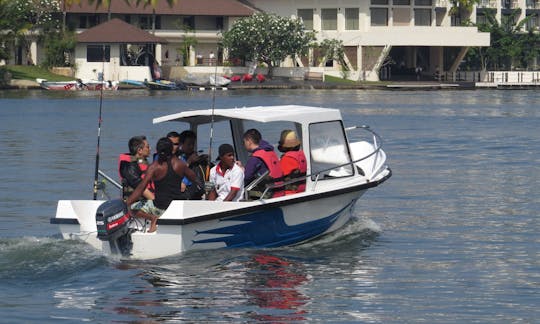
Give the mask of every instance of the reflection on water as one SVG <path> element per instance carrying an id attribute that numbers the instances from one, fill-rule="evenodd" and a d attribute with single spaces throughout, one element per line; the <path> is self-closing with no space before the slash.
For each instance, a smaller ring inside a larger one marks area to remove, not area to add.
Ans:
<path id="1" fill-rule="evenodd" d="M 302 104 L 340 108 L 346 126 L 368 124 L 381 135 L 393 177 L 378 189 L 368 191 L 355 205 L 355 220 L 336 235 L 330 235 L 298 246 L 268 250 L 227 250 L 195 252 L 152 262 L 124 262 L 104 258 L 84 245 L 48 237 L 59 232 L 57 226 L 48 224 L 59 199 L 89 199 L 91 195 L 95 154 L 98 100 L 95 96 L 38 92 L 0 92 L 0 145 L 5 155 L 0 187 L 0 290 L 5 297 L 0 305 L 0 318 L 7 322 L 156 322 L 277 322 L 446 323 L 537 323 L 540 279 L 538 196 L 540 178 L 539 91 L 371 91 L 230 91 L 216 94 L 216 108 L 251 106 L 263 104 Z M 102 127 L 101 168 L 109 174 L 116 175 L 118 153 L 127 150 L 127 140 L 136 133 L 145 133 L 152 141 L 181 126 L 174 123 L 152 125 L 151 118 L 184 110 L 211 107 L 211 92 L 163 92 L 143 93 L 121 92 L 105 97 Z"/>
<path id="2" fill-rule="evenodd" d="M 309 298 L 301 293 L 300 289 L 302 285 L 309 281 L 309 279 L 300 263 L 296 263 L 283 258 L 268 254 L 255 254 L 247 264 L 246 285 L 246 291 L 249 296 L 249 304 L 257 305 L 261 310 L 255 312 L 250 316 L 258 321 L 281 322 L 287 322 L 305 320 L 304 314 L 308 313 L 301 307 L 309 302 Z M 274 311 L 278 311 L 274 315 Z M 270 311 L 263 311 L 267 309 Z"/>

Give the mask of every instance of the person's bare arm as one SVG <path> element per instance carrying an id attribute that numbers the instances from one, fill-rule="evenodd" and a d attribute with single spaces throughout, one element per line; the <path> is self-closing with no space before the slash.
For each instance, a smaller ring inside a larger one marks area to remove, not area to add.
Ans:
<path id="1" fill-rule="evenodd" d="M 148 184 L 151 180 L 153 176 L 154 169 L 151 164 L 151 166 L 147 169 L 146 174 L 146 176 L 142 180 L 128 198 L 126 202 L 128 209 L 129 210 L 130 210 L 130 206 L 140 198 L 143 194 Z"/>
<path id="2" fill-rule="evenodd" d="M 225 198 L 224 201 L 232 201 L 236 196 L 239 191 L 239 189 L 233 188 L 232 188 L 229 193 Z"/>

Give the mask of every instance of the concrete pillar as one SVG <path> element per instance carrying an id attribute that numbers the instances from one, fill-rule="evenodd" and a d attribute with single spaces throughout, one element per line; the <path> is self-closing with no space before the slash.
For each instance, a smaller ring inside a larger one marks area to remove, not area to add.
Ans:
<path id="1" fill-rule="evenodd" d="M 37 49 L 37 41 L 33 39 L 30 45 L 30 55 L 32 62 L 34 65 L 38 64 Z"/>
<path id="2" fill-rule="evenodd" d="M 162 63 L 162 45 L 158 43 L 155 48 L 155 58 L 156 60 L 161 67 Z"/>

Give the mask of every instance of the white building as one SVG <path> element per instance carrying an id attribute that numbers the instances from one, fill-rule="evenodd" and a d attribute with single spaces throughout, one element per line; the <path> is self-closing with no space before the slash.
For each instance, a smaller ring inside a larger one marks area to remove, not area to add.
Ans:
<path id="1" fill-rule="evenodd" d="M 328 38 L 342 40 L 345 47 L 346 58 L 350 69 L 357 72 L 357 79 L 378 80 L 379 73 L 387 57 L 391 57 L 403 74 L 414 73 L 417 67 L 422 67 L 422 73 L 432 75 L 438 72 L 455 72 L 469 47 L 490 46 L 490 37 L 488 33 L 478 32 L 477 28 L 457 26 L 450 13 L 451 4 L 445 0 L 360 0 L 318 1 L 300 0 L 251 0 L 254 6 L 264 11 L 290 17 L 301 17 L 307 28 L 315 30 L 318 41 Z M 313 60 L 303 60 L 303 65 Z M 331 62 L 321 62 L 326 65 L 332 65 Z"/>

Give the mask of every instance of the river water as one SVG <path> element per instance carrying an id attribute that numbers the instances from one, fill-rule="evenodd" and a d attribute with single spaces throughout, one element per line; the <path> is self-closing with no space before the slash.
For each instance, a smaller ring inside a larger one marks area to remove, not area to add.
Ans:
<path id="1" fill-rule="evenodd" d="M 540 223 L 538 219 L 540 183 L 540 91 L 483 90 L 479 91 L 279 90 L 217 92 L 215 99 L 216 108 L 281 104 L 301 104 L 340 108 L 347 126 L 367 124 L 381 135 L 394 176 L 382 185 L 367 192 L 357 204 L 354 220 L 337 234 L 295 247 L 263 250 L 239 249 L 196 252 L 154 261 L 121 261 L 107 258 L 83 244 L 59 239 L 57 226 L 49 224 L 59 199 L 91 199 L 96 150 L 99 98 L 95 93 L 51 93 L 35 91 L 0 91 L 0 151 L 4 154 L 0 185 L 0 315 L 3 323 L 116 322 L 144 323 L 161 322 L 275 322 L 438 323 L 532 323 L 540 318 Z M 124 91 L 104 94 L 99 167 L 116 178 L 116 156 L 127 149 L 127 140 L 133 135 L 146 133 L 152 146 L 172 125 L 152 125 L 151 118 L 188 109 L 212 107 L 211 92 L 168 92 Z"/>

